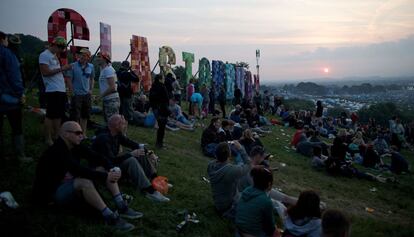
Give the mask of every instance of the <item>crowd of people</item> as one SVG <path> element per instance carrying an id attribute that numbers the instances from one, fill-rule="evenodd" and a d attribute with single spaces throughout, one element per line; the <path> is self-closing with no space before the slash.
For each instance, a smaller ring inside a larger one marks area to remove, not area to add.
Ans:
<path id="1" fill-rule="evenodd" d="M 271 154 L 267 153 L 261 137 L 271 134 L 271 125 L 291 126 L 297 129 L 290 145 L 299 153 L 310 158 L 312 167 L 326 169 L 329 174 L 363 178 L 384 182 L 389 180 L 357 169 L 354 164 L 397 174 L 409 172 L 409 164 L 400 152 L 401 148 L 411 148 L 413 141 L 413 123 L 403 126 L 399 118 L 395 117 L 390 120 L 389 127 L 381 127 L 372 120 L 367 124 L 361 124 L 356 113 L 352 113 L 349 120 L 345 113 L 338 118 L 325 116 L 322 102 L 317 102 L 315 111 L 293 111 L 284 106 L 281 98 L 265 91 L 263 95 L 257 90 L 251 99 L 244 97 L 239 88 L 235 88 L 233 102 L 229 107 L 224 86 L 218 92 L 206 85 L 197 86 L 193 78 L 184 89 L 173 74 L 156 75 L 148 95 L 141 94 L 136 97 L 133 84 L 141 79 L 131 71 L 128 61 L 123 62 L 118 72 L 111 66 L 111 56 L 103 51 L 97 55 L 97 62 L 100 68 L 98 83 L 103 115 L 104 125 L 93 138 L 87 138 L 88 121 L 90 117 L 95 73 L 89 49 L 80 50 L 76 62 L 62 66 L 57 56 L 66 50 L 67 42 L 63 37 L 58 37 L 39 55 L 39 68 L 45 88 L 46 102 L 46 113 L 44 122 L 45 142 L 48 147 L 38 160 L 33 194 L 37 203 L 69 207 L 84 202 L 101 213 L 105 222 L 122 231 L 131 231 L 135 226 L 124 219 L 140 219 L 144 214 L 129 207 L 122 194 L 118 185 L 120 178 L 129 181 L 137 192 L 154 201 L 167 203 L 170 199 L 157 190 L 151 182 L 159 176 L 157 170 L 159 157 L 146 146 L 127 137 L 126 132 L 128 125 L 154 127 L 158 130 L 154 144 L 157 149 L 168 149 L 164 141 L 165 129 L 194 131 L 198 124 L 204 129 L 200 140 L 202 153 L 213 159 L 208 163 L 207 170 L 215 209 L 219 215 L 228 219 L 234 224 L 237 236 L 280 236 L 282 231 L 284 236 L 348 236 L 350 223 L 341 211 L 326 209 L 326 204 L 320 200 L 319 194 L 311 190 L 303 191 L 296 198 L 283 193 L 273 186 L 273 171 L 278 169 L 271 166 Z M 1 97 L 0 104 L 1 128 L 4 115 L 8 117 L 12 130 L 16 155 L 23 161 L 32 161 L 25 155 L 22 127 L 22 107 L 25 101 L 23 82 L 18 56 L 9 48 L 7 44 L 19 44 L 17 36 L 8 36 L 0 31 L 0 79 Z M 105 186 L 112 196 L 117 210 L 110 209 L 96 189 L 97 184 Z M 274 213 L 282 220 L 283 228 L 276 227 Z M 183 94 L 188 105 L 188 114 L 182 110 Z M 204 128 L 202 120 L 212 115 L 209 125 Z M 266 118 L 267 114 L 280 116 L 280 120 Z M 70 101 L 69 116 L 65 116 L 69 95 Z M 326 141 L 334 137 L 332 145 Z M 391 162 L 387 164 L 386 157 L 390 157 Z M 226 113 L 226 106 L 232 110 Z"/>

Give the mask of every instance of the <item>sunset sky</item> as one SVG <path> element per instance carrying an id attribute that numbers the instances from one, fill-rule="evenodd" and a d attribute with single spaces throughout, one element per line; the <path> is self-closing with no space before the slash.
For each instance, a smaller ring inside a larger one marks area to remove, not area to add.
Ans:
<path id="1" fill-rule="evenodd" d="M 181 51 L 194 52 L 196 62 L 204 56 L 211 60 L 219 60 L 231 62 L 244 61 L 251 65 L 251 70 L 255 71 L 255 49 L 261 49 L 261 79 L 266 82 L 307 79 L 328 77 L 337 79 L 354 76 L 414 76 L 414 0 L 344 0 L 340 1 L 324 0 L 199 0 L 188 1 L 180 0 L 172 1 L 158 0 L 144 1 L 120 0 L 116 1 L 40 0 L 33 1 L 11 0 L 2 0 L 0 11 L 0 30 L 9 33 L 21 33 L 35 35 L 43 40 L 47 40 L 47 19 L 57 8 L 71 8 L 80 13 L 86 20 L 91 32 L 91 41 L 75 41 L 77 45 L 89 46 L 93 52 L 99 46 L 99 22 L 110 24 L 112 28 L 112 50 L 114 60 L 122 61 L 129 52 L 129 40 L 132 34 L 147 37 L 150 47 L 151 67 L 155 65 L 158 55 L 158 47 L 165 45 L 171 46 L 176 51 L 178 65 L 183 65 Z M 197 71 L 198 63 L 194 63 L 193 72 Z"/>

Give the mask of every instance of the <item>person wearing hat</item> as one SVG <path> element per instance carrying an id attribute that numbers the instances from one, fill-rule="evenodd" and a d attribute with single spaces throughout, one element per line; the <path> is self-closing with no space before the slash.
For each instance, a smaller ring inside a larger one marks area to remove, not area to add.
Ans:
<path id="1" fill-rule="evenodd" d="M 24 140 L 22 128 L 22 105 L 24 101 L 24 91 L 23 82 L 20 69 L 20 64 L 17 58 L 10 49 L 7 48 L 8 42 L 6 34 L 0 31 L 0 157 L 4 157 L 3 150 L 4 145 L 2 132 L 4 115 L 6 115 L 9 121 L 12 132 L 15 151 L 18 158 L 23 161 L 30 161 L 31 159 L 26 157 L 24 151 Z"/>
<path id="2" fill-rule="evenodd" d="M 134 114 L 132 106 L 133 99 L 132 97 L 133 93 L 132 88 L 132 82 L 139 82 L 139 78 L 138 77 L 135 73 L 130 70 L 130 65 L 128 61 L 123 61 L 121 64 L 121 68 L 119 69 L 117 73 L 118 81 L 118 91 L 120 99 L 120 112 L 125 118 L 128 122 L 132 122 L 133 120 L 133 114 Z"/>
<path id="3" fill-rule="evenodd" d="M 106 123 L 113 114 L 119 114 L 120 103 L 120 99 L 117 90 L 117 77 L 115 69 L 111 66 L 111 57 L 109 53 L 105 52 L 99 52 L 97 60 L 98 64 L 100 67 L 99 86 L 100 96 L 103 103 L 103 107 L 104 119 Z"/>
<path id="4" fill-rule="evenodd" d="M 45 87 L 45 95 L 47 104 L 46 109 L 45 127 L 46 143 L 48 145 L 52 145 L 54 140 L 58 138 L 58 132 L 63 118 L 65 114 L 65 108 L 67 100 L 66 89 L 64 77 L 62 72 L 66 71 L 71 69 L 72 65 L 68 64 L 68 65 L 61 66 L 58 58 L 58 55 L 66 50 L 66 40 L 62 37 L 58 36 L 53 41 L 48 48 L 39 55 L 39 60 L 40 70 Z"/>
<path id="5" fill-rule="evenodd" d="M 69 91 L 73 93 L 71 101 L 71 119 L 79 123 L 85 136 L 86 135 L 87 121 L 90 117 L 91 103 L 91 99 L 92 91 L 94 83 L 95 72 L 93 64 L 89 63 L 91 52 L 86 48 L 80 50 L 80 55 L 78 61 L 72 64 L 72 68 L 67 75 L 71 78 L 68 82 Z"/>

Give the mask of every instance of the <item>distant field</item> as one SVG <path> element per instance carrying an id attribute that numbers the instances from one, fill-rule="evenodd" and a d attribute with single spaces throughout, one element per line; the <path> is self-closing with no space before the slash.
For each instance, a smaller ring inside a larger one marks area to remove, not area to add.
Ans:
<path id="1" fill-rule="evenodd" d="M 272 128 L 273 132 L 262 139 L 267 150 L 275 155 L 271 164 L 278 167 L 280 161 L 287 165 L 275 173 L 274 185 L 290 195 L 298 196 L 299 192 L 308 189 L 314 189 L 320 193 L 322 201 L 326 202 L 329 208 L 341 209 L 350 215 L 352 222 L 352 236 L 414 236 L 414 178 L 410 175 L 398 176 L 399 184 L 385 184 L 355 179 L 331 177 L 325 173 L 311 169 L 310 160 L 297 154 L 287 147 L 294 130 L 278 126 Z M 210 159 L 203 156 L 199 146 L 202 129 L 198 127 L 195 132 L 180 131 L 176 132 L 167 132 L 165 140 L 169 147 L 168 151 L 155 151 L 161 158 L 159 175 L 167 176 L 174 186 L 168 195 L 172 201 L 164 204 L 154 203 L 132 189 L 130 185 L 123 183 L 120 190 L 135 197 L 132 207 L 145 213 L 143 221 L 133 222 L 138 228 L 131 233 L 135 236 L 234 236 L 232 225 L 215 214 L 209 185 L 201 179 L 206 175 L 207 164 Z M 0 236 L 119 236 L 111 228 L 104 226 L 101 219 L 88 215 L 67 211 L 60 212 L 52 208 L 40 209 L 30 203 L 31 188 L 34 176 L 35 164 L 21 164 L 1 161 L 0 170 L 0 191 L 9 190 L 21 206 L 18 210 L 1 210 L 0 215 Z M 24 119 L 24 131 L 27 141 L 27 154 L 37 159 L 44 149 L 40 118 L 31 113 L 26 113 Z M 152 148 L 155 141 L 155 130 L 130 126 L 128 132 L 129 137 L 143 143 L 148 143 Z M 184 218 L 178 213 L 186 209 L 197 214 L 200 220 L 200 224 L 190 224 L 178 235 L 174 227 Z M 5 123 L 6 153 L 11 154 L 10 132 L 6 121 Z M 414 162 L 414 153 L 405 151 L 404 154 L 412 165 Z M 374 213 L 365 212 L 366 207 L 374 208 Z M 106 199 L 112 205 L 109 195 L 105 195 Z M 375 193 L 369 190 L 374 187 L 378 190 Z M 102 188 L 102 193 L 107 193 Z M 95 121 L 101 120 L 95 117 Z"/>

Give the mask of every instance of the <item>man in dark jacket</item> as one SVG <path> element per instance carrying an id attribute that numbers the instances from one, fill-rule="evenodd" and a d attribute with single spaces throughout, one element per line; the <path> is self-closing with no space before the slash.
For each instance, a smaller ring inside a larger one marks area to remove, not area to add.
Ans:
<path id="1" fill-rule="evenodd" d="M 203 151 L 203 154 L 210 157 L 214 157 L 216 147 L 220 141 L 219 136 L 219 130 L 221 127 L 221 120 L 217 117 L 213 117 L 210 122 L 210 125 L 203 131 L 201 139 L 201 147 Z"/>
<path id="2" fill-rule="evenodd" d="M 130 70 L 130 66 L 128 61 L 123 61 L 121 65 L 121 67 L 117 73 L 118 82 L 118 86 L 117 88 L 120 98 L 120 112 L 129 122 L 132 121 L 133 117 L 132 98 L 133 93 L 132 88 L 132 82 L 139 82 L 139 79 L 136 74 L 131 71 Z"/>
<path id="3" fill-rule="evenodd" d="M 153 188 L 150 181 L 156 177 L 157 177 L 155 166 L 155 160 L 159 158 L 152 152 L 151 154 L 144 148 L 143 144 L 141 145 L 136 142 L 129 139 L 123 134 L 126 129 L 127 123 L 123 117 L 117 114 L 110 117 L 108 123 L 108 129 L 98 135 L 92 145 L 92 149 L 103 155 L 113 164 L 120 167 L 123 173 L 129 177 L 136 189 L 144 192 L 146 197 L 152 200 L 162 202 L 169 202 L 168 198 L 164 196 Z M 131 148 L 133 150 L 124 154 L 120 153 L 120 146 Z"/>
<path id="4" fill-rule="evenodd" d="M 83 132 L 79 124 L 72 121 L 64 123 L 60 130 L 60 136 L 52 146 L 47 149 L 40 159 L 36 171 L 36 177 L 34 185 L 34 198 L 40 203 L 47 203 L 54 202 L 59 205 L 66 206 L 76 205 L 80 201 L 84 201 L 88 204 L 101 212 L 106 222 L 123 231 L 129 231 L 135 228 L 134 226 L 120 218 L 118 214 L 109 209 L 95 188 L 94 182 L 104 183 L 112 195 L 121 217 L 132 219 L 141 218 L 143 214 L 135 211 L 128 207 L 121 194 L 117 182 L 121 176 L 121 172 L 115 168 L 108 172 L 104 170 L 112 167 L 102 157 L 88 149 L 80 145 L 83 136 Z M 90 163 L 101 168 L 94 170 L 81 165 L 80 162 L 80 157 L 88 159 Z"/>
<path id="5" fill-rule="evenodd" d="M 169 104 L 169 97 L 167 89 L 164 84 L 164 78 L 159 74 L 155 76 L 154 83 L 151 88 L 149 97 L 150 105 L 157 120 L 158 124 L 157 136 L 156 141 L 156 148 L 165 148 L 163 141 L 165 133 L 165 127 L 167 123 L 168 115 L 169 117 L 170 112 L 168 108 Z"/>

